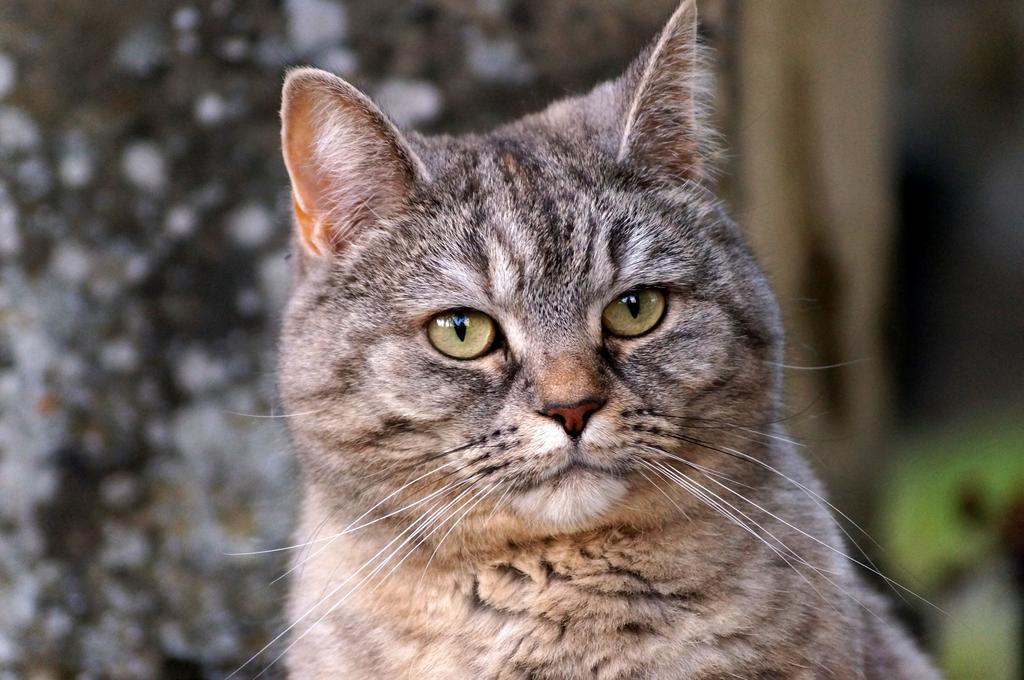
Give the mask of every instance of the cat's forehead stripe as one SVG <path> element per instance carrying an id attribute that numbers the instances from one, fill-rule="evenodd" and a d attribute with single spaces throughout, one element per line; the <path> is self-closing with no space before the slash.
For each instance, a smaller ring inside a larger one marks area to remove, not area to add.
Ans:
<path id="1" fill-rule="evenodd" d="M 496 300 L 511 305 L 525 298 L 542 307 L 555 306 L 554 313 L 579 306 L 587 292 L 599 287 L 609 270 L 604 255 L 607 251 L 592 201 L 581 197 L 579 190 L 535 176 L 526 160 L 521 164 L 516 155 L 507 150 L 494 158 L 493 165 L 504 170 L 493 175 L 497 180 L 491 183 L 485 221 L 477 225 L 487 239 L 489 274 Z M 575 201 L 566 200 L 575 192 Z"/>

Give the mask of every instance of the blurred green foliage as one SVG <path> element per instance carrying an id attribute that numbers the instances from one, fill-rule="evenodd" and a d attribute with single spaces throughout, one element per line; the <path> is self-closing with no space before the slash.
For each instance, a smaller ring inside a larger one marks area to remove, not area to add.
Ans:
<path id="1" fill-rule="evenodd" d="M 936 643 L 939 662 L 950 679 L 1012 680 L 1022 676 L 1024 661 L 1021 647 L 1024 640 L 1024 592 L 1022 586 L 1024 571 L 1024 422 L 1017 416 L 926 434 L 905 443 L 896 450 L 896 464 L 884 490 L 880 522 L 890 570 L 946 613 L 926 612 Z"/>

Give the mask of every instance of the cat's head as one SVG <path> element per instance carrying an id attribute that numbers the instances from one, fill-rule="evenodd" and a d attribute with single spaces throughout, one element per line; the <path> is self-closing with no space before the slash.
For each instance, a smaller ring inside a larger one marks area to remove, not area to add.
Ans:
<path id="1" fill-rule="evenodd" d="M 319 499 L 361 512 L 383 499 L 390 510 L 424 499 L 408 511 L 419 515 L 432 507 L 497 512 L 543 531 L 591 526 L 651 501 L 656 466 L 673 454 L 721 468 L 712 449 L 696 450 L 692 439 L 714 445 L 735 428 L 753 427 L 772 418 L 777 397 L 780 336 L 776 305 L 737 228 L 725 216 L 706 185 L 705 150 L 708 138 L 700 120 L 695 7 L 689 1 L 679 8 L 656 41 L 621 78 L 486 135 L 458 138 L 428 138 L 400 132 L 370 100 L 344 81 L 321 71 L 302 69 L 291 72 L 284 87 L 283 148 L 293 188 L 298 271 L 282 337 L 281 392 L 308 482 Z"/>

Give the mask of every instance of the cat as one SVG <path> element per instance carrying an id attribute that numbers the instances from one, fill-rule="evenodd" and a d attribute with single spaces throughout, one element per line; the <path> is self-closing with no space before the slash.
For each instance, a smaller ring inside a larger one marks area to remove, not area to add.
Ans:
<path id="1" fill-rule="evenodd" d="M 780 413 L 782 334 L 778 307 L 761 270 L 710 187 L 708 159 L 714 136 L 706 126 L 695 3 L 682 2 L 657 38 L 620 78 L 486 134 L 431 137 L 400 131 L 364 94 L 336 76 L 309 67 L 292 70 L 283 86 L 282 143 L 293 196 L 295 279 L 280 339 L 279 388 L 302 473 L 301 549 L 293 561 L 284 661 L 292 678 L 560 679 L 799 678 L 938 678 L 938 674 L 857 574 L 818 482 L 786 436 Z"/>

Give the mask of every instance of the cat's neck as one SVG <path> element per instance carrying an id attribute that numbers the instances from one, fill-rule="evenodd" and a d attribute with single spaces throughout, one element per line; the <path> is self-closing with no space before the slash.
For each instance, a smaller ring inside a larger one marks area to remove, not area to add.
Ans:
<path id="1" fill-rule="evenodd" d="M 673 649 L 699 650 L 719 639 L 740 639 L 778 617 L 785 597 L 815 581 L 813 588 L 831 594 L 831 584 L 812 573 L 802 577 L 752 532 L 740 530 L 706 507 L 694 507 L 674 520 L 640 526 L 606 524 L 586 530 L 484 543 L 453 531 L 442 550 L 403 542 L 394 529 L 379 523 L 359 532 L 339 536 L 297 572 L 297 587 L 293 589 L 292 620 L 311 610 L 309 621 L 330 610 L 315 635 L 359 649 L 368 646 L 414 650 L 400 665 L 446 668 L 452 678 L 515 660 L 526 668 L 535 661 L 520 640 L 546 644 L 545 658 L 603 656 L 611 646 L 637 653 L 624 661 L 633 673 L 644 666 L 655 645 L 671 639 Z M 827 567 L 829 554 L 778 523 L 762 520 L 761 525 L 787 544 Z M 344 529 L 344 520 L 326 516 L 308 503 L 302 529 L 306 538 L 318 531 L 321 538 Z M 815 535 L 829 535 L 830 528 L 806 524 L 807 509 L 793 502 L 788 509 L 758 497 L 764 508 L 803 525 Z M 799 611 L 777 634 L 784 637 L 815 610 L 830 611 L 811 598 L 808 611 Z M 496 635 L 508 643 L 503 654 L 495 655 Z"/>

